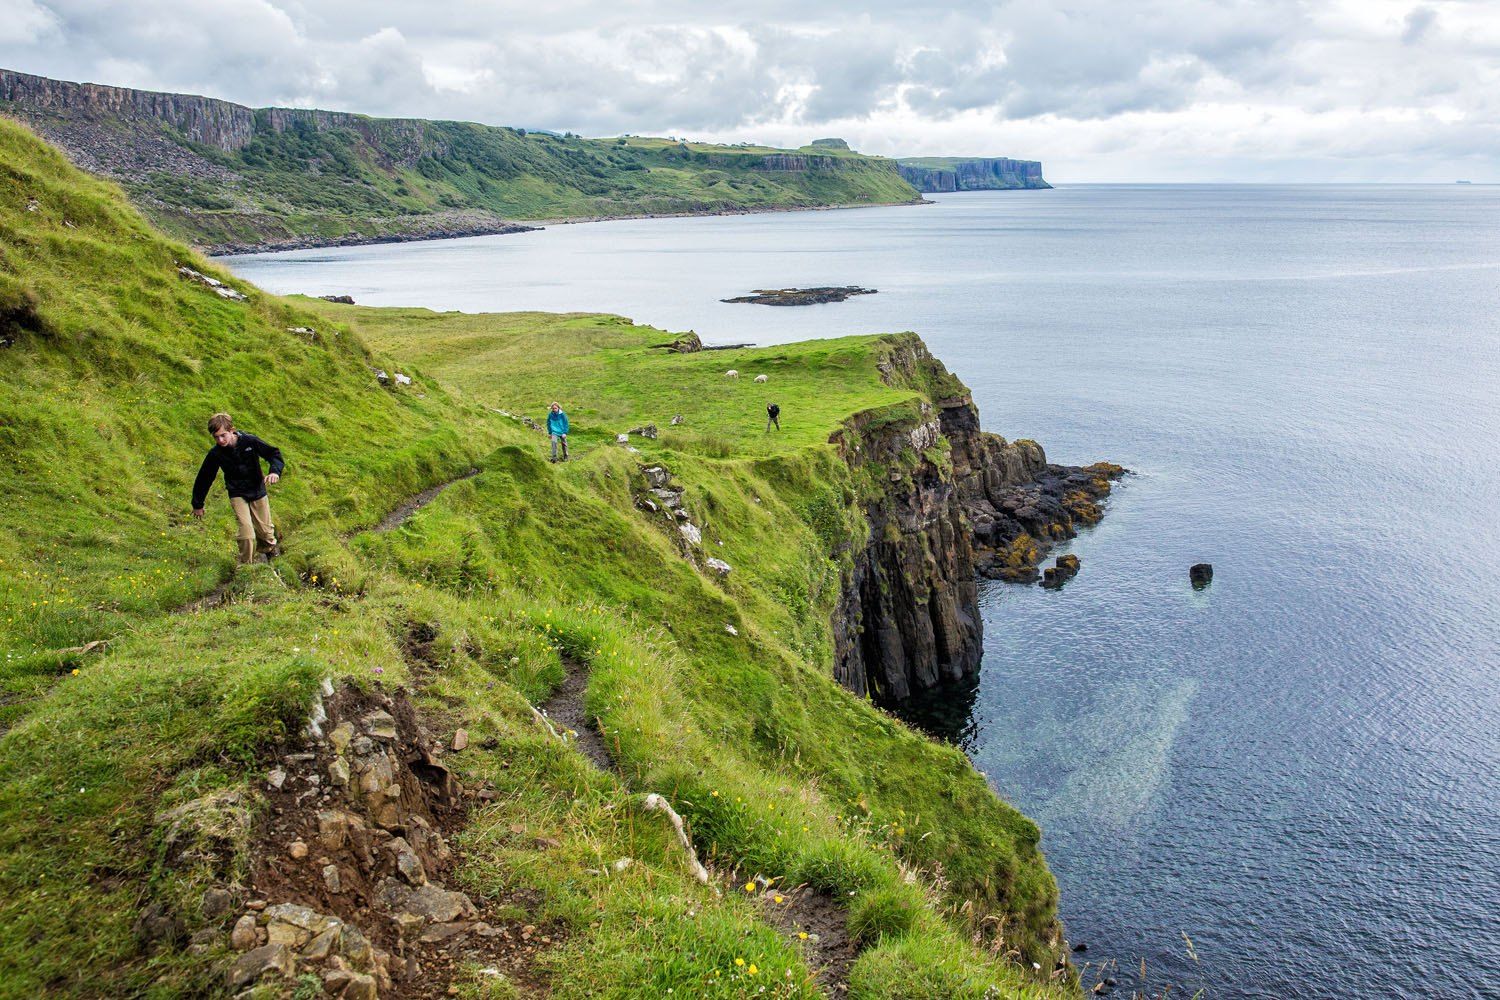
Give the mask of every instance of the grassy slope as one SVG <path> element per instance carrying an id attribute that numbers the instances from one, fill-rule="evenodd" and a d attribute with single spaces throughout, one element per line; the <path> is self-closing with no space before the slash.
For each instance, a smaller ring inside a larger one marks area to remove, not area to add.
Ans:
<path id="1" fill-rule="evenodd" d="M 0 461 L 19 473 L 0 482 L 0 700 L 0 996 L 199 992 L 221 954 L 141 953 L 129 930 L 136 911 L 151 899 L 173 903 L 195 927 L 201 888 L 238 872 L 166 865 L 153 815 L 211 790 L 251 787 L 276 739 L 294 732 L 322 676 L 395 684 L 411 677 L 398 640 L 416 622 L 436 628 L 443 664 L 426 683 L 425 703 L 469 725 L 478 745 L 461 762 L 502 794 L 470 817 L 466 888 L 479 895 L 534 888 L 543 918 L 567 927 L 566 943 L 547 958 L 557 996 L 747 995 L 808 996 L 814 991 L 795 945 L 768 928 L 748 898 L 718 897 L 690 882 L 659 821 L 641 816 L 633 792 L 669 794 L 718 868 L 816 883 L 848 900 L 852 926 L 871 943 L 851 975 L 854 996 L 1052 995 L 1020 966 L 986 957 L 991 945 L 1044 963 L 1056 888 L 1035 850 L 1036 827 L 997 800 L 958 752 L 932 745 L 830 683 L 827 624 L 841 566 L 828 555 L 859 528 L 851 505 L 860 486 L 821 440 L 857 409 L 911 410 L 916 394 L 877 384 L 878 339 L 801 345 L 742 355 L 666 357 L 642 349 L 663 336 L 608 317 L 467 317 L 311 307 L 249 290 L 249 303 L 227 302 L 176 275 L 173 262 L 190 256 L 148 230 L 112 189 L 85 178 L 24 131 L 0 121 L 0 311 L 17 343 L 0 351 Z M 203 414 L 222 406 L 288 451 L 288 478 L 273 499 L 291 554 L 233 577 L 234 602 L 209 612 L 168 611 L 227 575 L 231 544 L 222 495 L 213 497 L 206 526 L 184 521 L 187 486 L 204 445 Z M 647 451 L 671 464 L 710 546 L 736 567 L 723 584 L 696 571 L 630 499 L 636 462 L 604 436 L 646 418 L 665 428 Z M 529 707 L 559 681 L 564 652 L 591 667 L 590 694 L 629 780 L 600 774 L 535 728 Z M 487 407 L 528 410 L 554 394 L 568 399 L 582 447 L 566 467 L 543 462 L 540 438 Z M 406 495 L 477 463 L 484 468 L 390 535 L 357 533 Z M 362 335 L 378 346 L 381 367 L 418 361 L 417 385 L 397 392 L 377 386 Z M 773 386 L 792 421 L 776 443 L 761 436 L 760 394 Z M 1003 916 L 1004 939 L 975 949 L 967 937 L 990 911 Z M 625 877 L 603 880 L 587 872 L 620 855 L 639 860 Z M 716 372 L 732 362 L 748 375 L 730 386 Z M 770 387 L 748 382 L 759 364 L 773 375 Z M 106 652 L 65 651 L 107 637 Z M 665 420 L 680 410 L 689 422 L 674 435 Z"/>
<path id="2" fill-rule="evenodd" d="M 475 211 L 511 220 L 905 203 L 918 197 L 889 161 L 841 151 L 811 151 L 832 160 L 834 169 L 784 172 L 756 169 L 765 155 L 784 151 L 765 148 L 721 147 L 646 138 L 612 139 L 566 138 L 468 123 L 428 122 L 423 143 L 432 151 L 409 166 L 393 161 L 394 142 L 383 144 L 378 126 L 369 135 L 351 128 L 262 130 L 248 147 L 233 153 L 190 147 L 243 179 L 227 184 L 160 172 L 131 181 L 129 191 L 167 230 L 204 246 L 300 235 L 328 238 L 398 232 L 434 214 Z"/>

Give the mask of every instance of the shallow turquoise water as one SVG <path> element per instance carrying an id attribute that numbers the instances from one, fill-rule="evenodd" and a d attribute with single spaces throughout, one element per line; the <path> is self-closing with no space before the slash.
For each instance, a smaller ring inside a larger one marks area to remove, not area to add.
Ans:
<path id="1" fill-rule="evenodd" d="M 1500 996 L 1500 535 L 1495 516 L 1500 467 L 1500 187 L 1133 187 L 1087 186 L 1044 192 L 948 195 L 929 207 L 568 226 L 517 236 L 231 259 L 236 271 L 272 290 L 352 294 L 362 303 L 481 309 L 609 310 L 720 342 L 769 341 L 912 328 L 972 387 L 989 430 L 1041 440 L 1056 461 L 1116 460 L 1134 469 L 1102 525 L 1073 543 L 1084 572 L 1061 592 L 1001 585 L 985 587 L 986 655 L 979 685 L 924 706 L 923 722 L 962 743 L 1000 791 L 1041 822 L 1072 938 L 1128 986 L 1145 960 L 1147 985 L 1223 997 Z M 848 283 L 877 287 L 880 294 L 802 310 L 719 304 L 717 300 L 755 287 Z M 1202 593 L 1188 587 L 1186 568 L 1211 560 L 1217 579 Z"/>

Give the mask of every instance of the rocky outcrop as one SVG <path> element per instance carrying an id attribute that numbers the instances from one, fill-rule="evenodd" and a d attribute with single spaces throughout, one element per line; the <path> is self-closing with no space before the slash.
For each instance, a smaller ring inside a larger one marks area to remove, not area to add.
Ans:
<path id="1" fill-rule="evenodd" d="M 733 304 L 745 303 L 779 306 L 796 306 L 840 302 L 853 296 L 875 294 L 878 290 L 856 286 L 824 286 L 822 287 L 773 289 L 758 289 L 749 295 L 722 299 L 721 302 Z"/>
<path id="2" fill-rule="evenodd" d="M 822 155 L 792 154 L 777 153 L 764 155 L 754 169 L 769 172 L 787 172 L 830 171 L 836 169 L 839 161 L 834 157 Z"/>
<path id="3" fill-rule="evenodd" d="M 303 749 L 280 756 L 257 792 L 231 790 L 196 800 L 158 816 L 168 862 L 177 868 L 191 863 L 217 882 L 202 893 L 201 928 L 191 937 L 190 952 L 222 955 L 222 984 L 231 993 L 259 984 L 283 996 L 294 980 L 321 980 L 326 995 L 366 998 L 436 995 L 454 965 L 473 964 L 509 971 L 530 959 L 532 927 L 513 920 L 514 900 L 476 899 L 450 885 L 459 858 L 449 839 L 462 827 L 470 795 L 494 797 L 488 788 L 469 793 L 446 765 L 441 745 L 429 738 L 408 694 L 326 687 L 314 710 Z M 143 913 L 136 932 L 165 946 L 180 944 L 182 917 L 158 904 Z M 249 856 L 248 874 L 236 876 L 236 866 L 224 858 Z M 461 729 L 450 749 L 456 753 L 468 744 Z"/>
<path id="4" fill-rule="evenodd" d="M 978 413 L 968 393 L 914 337 L 898 341 L 881 368 L 886 381 L 940 395 L 936 403 L 922 402 L 904 416 L 881 410 L 860 414 L 831 440 L 866 483 L 862 505 L 870 530 L 862 549 L 856 552 L 834 614 L 835 678 L 847 688 L 886 704 L 899 702 L 918 691 L 976 676 L 982 652 L 977 576 L 1030 582 L 1049 546 L 1102 517 L 1101 501 L 1123 469 L 1107 464 L 1078 468 L 1049 464 L 1041 447 L 1030 441 L 1011 442 L 980 429 Z"/>
<path id="5" fill-rule="evenodd" d="M 846 460 L 876 483 L 884 476 L 878 492 L 866 497 L 863 510 L 869 525 L 869 538 L 855 557 L 834 615 L 835 679 L 850 690 L 884 703 L 901 701 L 916 691 L 977 673 L 982 637 L 970 531 L 951 472 L 932 453 L 942 437 L 940 424 L 930 405 L 923 403 L 919 419 L 878 425 L 879 413 L 857 416 L 835 440 Z"/>
<path id="6" fill-rule="evenodd" d="M 251 109 L 229 102 L 200 96 L 163 93 L 85 83 L 73 83 L 0 69 L 0 102 L 28 107 L 43 112 L 90 112 L 109 117 L 151 118 L 169 124 L 191 142 L 227 151 L 240 150 L 251 141 L 255 129 L 254 113 Z"/>
<path id="7" fill-rule="evenodd" d="M 981 190 L 1046 189 L 1052 187 L 1043 179 L 1041 162 L 999 158 L 930 157 L 898 160 L 900 175 L 919 192 L 926 193 Z"/>

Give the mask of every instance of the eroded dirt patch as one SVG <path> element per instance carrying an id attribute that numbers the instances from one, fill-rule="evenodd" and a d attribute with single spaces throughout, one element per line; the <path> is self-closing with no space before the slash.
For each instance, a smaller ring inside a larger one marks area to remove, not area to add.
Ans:
<path id="1" fill-rule="evenodd" d="M 267 776 L 264 791 L 268 803 L 252 831 L 250 883 L 244 915 L 237 919 L 231 944 L 242 953 L 226 974 L 226 984 L 233 992 L 274 973 L 289 981 L 311 972 L 321 977 L 327 994 L 349 997 L 429 998 L 446 996 L 460 967 L 469 963 L 508 980 L 526 996 L 545 996 L 547 984 L 536 968 L 536 955 L 559 939 L 557 928 L 538 928 L 513 915 L 531 911 L 536 901 L 517 896 L 498 899 L 474 897 L 461 890 L 454 876 L 463 859 L 451 838 L 464 825 L 470 794 L 444 762 L 404 690 L 390 695 L 344 687 L 323 700 L 323 714 L 303 749 L 283 756 Z"/>

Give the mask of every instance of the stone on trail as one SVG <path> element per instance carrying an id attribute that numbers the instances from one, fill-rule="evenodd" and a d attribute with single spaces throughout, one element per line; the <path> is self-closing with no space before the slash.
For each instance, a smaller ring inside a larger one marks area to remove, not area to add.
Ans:
<path id="1" fill-rule="evenodd" d="M 256 982 L 265 974 L 275 972 L 290 980 L 295 972 L 295 958 L 291 950 L 282 944 L 273 943 L 258 947 L 241 955 L 226 972 L 226 984 L 231 993 Z"/>
<path id="2" fill-rule="evenodd" d="M 363 717 L 363 727 L 366 733 L 375 738 L 385 740 L 394 740 L 397 735 L 395 719 L 387 712 L 383 710 L 377 710 Z"/>
<path id="3" fill-rule="evenodd" d="M 451 743 L 451 749 L 454 751 L 462 751 L 468 746 L 468 735 L 466 729 L 460 728 L 456 730 Z"/>
<path id="4" fill-rule="evenodd" d="M 235 902 L 234 896 L 229 891 L 219 887 L 211 887 L 203 893 L 201 908 L 204 917 L 210 920 L 215 920 L 226 915 L 234 908 Z"/>
<path id="5" fill-rule="evenodd" d="M 231 932 L 230 939 L 230 944 L 236 951 L 243 952 L 250 950 L 257 946 L 258 937 L 256 917 L 250 913 L 246 913 L 239 918 Z"/>

